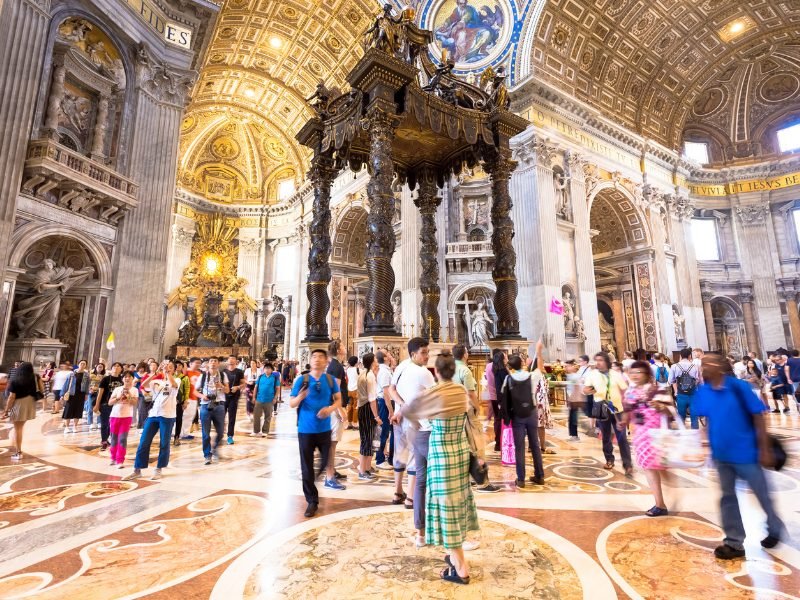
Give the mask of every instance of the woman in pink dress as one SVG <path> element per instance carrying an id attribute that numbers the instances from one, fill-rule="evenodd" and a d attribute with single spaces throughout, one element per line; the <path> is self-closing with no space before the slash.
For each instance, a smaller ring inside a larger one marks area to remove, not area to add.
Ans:
<path id="1" fill-rule="evenodd" d="M 625 411 L 619 426 L 624 428 L 630 423 L 634 423 L 633 444 L 637 462 L 640 468 L 644 470 L 656 503 L 645 515 L 652 517 L 665 516 L 669 514 L 664 500 L 661 484 L 664 470 L 651 443 L 649 430 L 661 428 L 662 415 L 669 412 L 670 403 L 661 401 L 666 396 L 658 396 L 658 386 L 654 383 L 650 364 L 644 361 L 635 361 L 627 373 L 632 385 L 626 391 L 623 402 Z"/>

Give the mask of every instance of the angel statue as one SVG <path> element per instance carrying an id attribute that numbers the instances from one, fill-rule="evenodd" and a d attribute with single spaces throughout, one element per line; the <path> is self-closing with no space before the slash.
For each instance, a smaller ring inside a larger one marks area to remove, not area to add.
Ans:
<path id="1" fill-rule="evenodd" d="M 326 114 L 331 97 L 331 93 L 325 85 L 323 81 L 319 81 L 316 87 L 314 95 L 305 100 L 314 110 L 317 114 L 322 115 Z"/>
<path id="2" fill-rule="evenodd" d="M 483 71 L 480 81 L 480 86 L 490 97 L 490 106 L 494 108 L 508 109 L 510 105 L 510 99 L 507 87 L 505 81 L 506 77 L 505 68 L 501 66 L 496 71 L 490 66 Z"/>
<path id="3" fill-rule="evenodd" d="M 488 346 L 488 342 L 492 335 L 489 327 L 494 323 L 490 318 L 488 313 L 485 308 L 484 300 L 478 300 L 476 309 L 471 315 L 471 328 L 473 347 L 484 347 Z"/>
<path id="4" fill-rule="evenodd" d="M 364 33 L 366 49 L 374 48 L 392 55 L 398 54 L 399 48 L 396 26 L 401 20 L 392 17 L 392 5 L 386 2 L 383 6 L 383 11 L 375 19 L 372 26 Z"/>
<path id="5" fill-rule="evenodd" d="M 585 341 L 587 338 L 585 332 L 585 326 L 582 319 L 576 316 L 574 320 L 574 332 L 578 341 Z"/>

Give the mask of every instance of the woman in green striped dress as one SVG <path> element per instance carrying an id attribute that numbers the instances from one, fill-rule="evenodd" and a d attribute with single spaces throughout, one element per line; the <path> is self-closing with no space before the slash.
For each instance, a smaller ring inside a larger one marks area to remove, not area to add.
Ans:
<path id="1" fill-rule="evenodd" d="M 426 517 L 425 523 L 427 544 L 443 546 L 448 553 L 444 558 L 447 567 L 440 573 L 443 579 L 456 583 L 469 584 L 469 566 L 466 561 L 462 547 L 468 532 L 479 530 L 477 512 L 469 481 L 469 469 L 470 451 L 464 428 L 468 401 L 465 388 L 452 382 L 455 371 L 455 361 L 451 353 L 443 353 L 437 357 L 435 365 L 438 384 L 402 408 L 402 416 L 413 420 L 429 419 L 431 426 L 427 469 Z"/>

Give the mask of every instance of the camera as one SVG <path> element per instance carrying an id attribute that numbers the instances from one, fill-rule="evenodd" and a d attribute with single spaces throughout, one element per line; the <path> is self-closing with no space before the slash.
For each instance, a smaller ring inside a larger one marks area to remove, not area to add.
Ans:
<path id="1" fill-rule="evenodd" d="M 208 394 L 207 397 L 208 401 L 211 402 L 216 402 L 217 396 L 216 394 Z"/>

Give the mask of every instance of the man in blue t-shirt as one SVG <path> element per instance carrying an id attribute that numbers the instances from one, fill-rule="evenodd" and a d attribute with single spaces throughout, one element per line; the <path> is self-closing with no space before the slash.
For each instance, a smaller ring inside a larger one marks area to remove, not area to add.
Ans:
<path id="1" fill-rule="evenodd" d="M 255 399 L 253 407 L 253 433 L 250 434 L 251 437 L 265 437 L 269 432 L 273 410 L 273 403 L 276 398 L 279 386 L 278 378 L 276 379 L 272 364 L 268 362 L 264 364 L 264 370 L 259 376 L 256 381 L 253 395 Z M 261 423 L 262 416 L 264 420 L 263 427 Z"/>
<path id="2" fill-rule="evenodd" d="M 314 482 L 315 478 L 314 465 L 314 453 L 317 448 L 320 452 L 321 465 L 327 465 L 331 443 L 331 413 L 341 407 L 341 395 L 339 385 L 335 378 L 325 373 L 327 362 L 327 352 L 321 348 L 312 351 L 310 359 L 310 372 L 306 375 L 302 375 L 295 380 L 289 399 L 290 407 L 298 409 L 298 434 L 303 490 L 308 505 L 304 514 L 307 518 L 314 516 L 318 507 L 318 492 Z"/>
<path id="3" fill-rule="evenodd" d="M 767 515 L 768 536 L 760 542 L 764 548 L 773 548 L 778 544 L 784 527 L 773 506 L 762 467 L 771 467 L 774 461 L 769 444 L 764 416 L 765 406 L 753 392 L 748 383 L 735 377 L 728 362 L 719 354 L 708 353 L 703 358 L 702 365 L 704 384 L 697 389 L 692 407 L 698 415 L 708 417 L 708 438 L 717 468 L 722 491 L 721 504 L 722 527 L 725 533 L 723 544 L 715 549 L 715 556 L 720 559 L 733 559 L 745 556 L 744 545 L 745 532 L 736 495 L 736 479 L 746 480 Z"/>
<path id="4" fill-rule="evenodd" d="M 800 352 L 796 349 L 791 352 L 791 356 L 786 362 L 784 368 L 784 374 L 787 379 L 787 383 L 792 387 L 787 392 L 786 396 L 792 396 L 796 404 L 797 402 L 795 394 L 800 386 Z M 786 399 L 784 400 L 785 407 L 784 412 L 788 414 L 790 405 Z M 800 406 L 798 406 L 798 410 L 800 411 Z"/>

